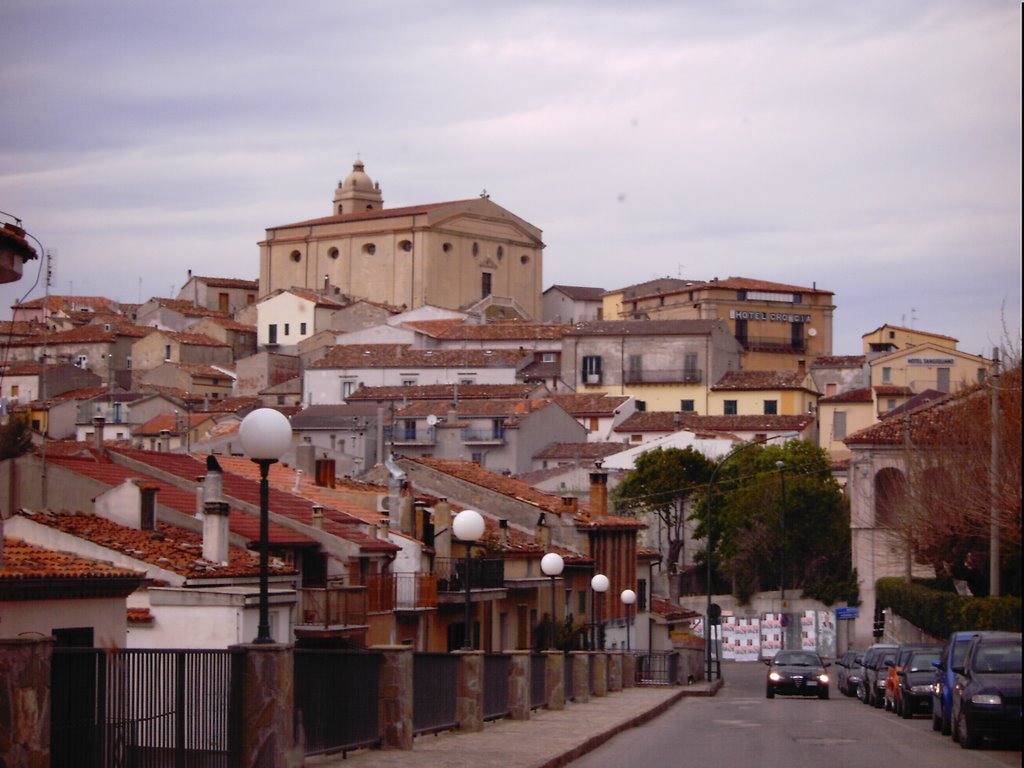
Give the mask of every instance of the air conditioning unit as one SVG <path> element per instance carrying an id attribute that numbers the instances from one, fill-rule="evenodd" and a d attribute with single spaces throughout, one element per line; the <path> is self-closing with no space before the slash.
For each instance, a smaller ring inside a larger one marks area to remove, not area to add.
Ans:
<path id="1" fill-rule="evenodd" d="M 387 514 L 389 511 L 390 499 L 388 495 L 378 495 L 377 498 L 376 510 L 378 513 Z"/>

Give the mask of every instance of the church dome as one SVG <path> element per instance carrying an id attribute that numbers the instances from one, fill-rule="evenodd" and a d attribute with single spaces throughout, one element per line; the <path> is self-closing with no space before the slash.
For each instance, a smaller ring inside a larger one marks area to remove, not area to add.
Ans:
<path id="1" fill-rule="evenodd" d="M 363 164 L 361 160 L 357 160 L 353 165 L 353 170 L 347 177 L 341 186 L 345 189 L 357 190 L 364 191 L 374 191 L 374 185 L 370 177 L 365 173 Z"/>

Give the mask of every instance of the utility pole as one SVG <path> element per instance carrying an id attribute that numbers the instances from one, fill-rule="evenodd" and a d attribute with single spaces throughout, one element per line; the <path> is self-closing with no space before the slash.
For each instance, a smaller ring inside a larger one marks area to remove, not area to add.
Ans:
<path id="1" fill-rule="evenodd" d="M 993 371 L 989 387 L 991 420 L 989 488 L 990 522 L 990 596 L 999 596 L 1001 588 L 1000 581 L 1001 560 L 1000 553 L 999 503 L 998 499 L 1000 451 L 1000 404 L 999 391 L 1000 369 L 999 348 L 993 348 Z"/>

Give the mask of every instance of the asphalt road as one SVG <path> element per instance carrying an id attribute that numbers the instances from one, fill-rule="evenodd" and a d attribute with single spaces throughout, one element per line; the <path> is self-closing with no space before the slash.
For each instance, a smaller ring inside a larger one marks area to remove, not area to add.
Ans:
<path id="1" fill-rule="evenodd" d="M 772 700 L 765 699 L 764 682 L 766 666 L 756 663 L 734 664 L 724 666 L 725 685 L 714 698 L 683 700 L 649 723 L 625 732 L 570 765 L 574 768 L 652 768 L 707 768 L 711 766 L 750 766 L 754 768 L 863 768 L 867 766 L 896 766 L 903 768 L 946 766 L 1021 766 L 1020 748 L 987 744 L 981 750 L 966 750 L 931 729 L 930 716 L 918 715 L 909 721 L 842 695 L 832 686 L 830 700 L 778 696 Z"/>

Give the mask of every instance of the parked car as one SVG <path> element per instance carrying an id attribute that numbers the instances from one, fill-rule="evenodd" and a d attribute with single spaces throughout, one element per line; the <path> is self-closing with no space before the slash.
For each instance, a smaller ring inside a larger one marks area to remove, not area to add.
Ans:
<path id="1" fill-rule="evenodd" d="M 836 689 L 847 696 L 855 696 L 861 680 L 861 673 L 864 650 L 852 648 L 847 650 L 841 658 L 836 661 L 837 670 L 836 675 Z"/>
<path id="2" fill-rule="evenodd" d="M 887 669 L 884 661 L 894 659 L 897 646 L 892 644 L 873 644 L 867 651 L 864 656 L 860 698 L 864 704 L 869 704 L 876 707 L 882 707 Z"/>
<path id="3" fill-rule="evenodd" d="M 899 714 L 901 691 L 899 673 L 904 667 L 911 654 L 918 650 L 941 650 L 941 644 L 902 644 L 898 647 L 895 659 L 887 665 L 887 671 L 884 694 L 884 709 Z"/>
<path id="4" fill-rule="evenodd" d="M 985 736 L 1000 739 L 1021 738 L 1022 638 L 1020 633 L 993 632 L 976 635 L 969 643 L 962 666 L 954 666 L 955 680 L 952 693 L 952 737 L 965 748 L 976 748 Z"/>
<path id="5" fill-rule="evenodd" d="M 954 631 L 950 636 L 943 647 L 939 662 L 935 664 L 937 670 L 935 674 L 932 708 L 932 728 L 944 735 L 951 735 L 952 690 L 954 683 L 954 667 L 962 665 L 969 642 L 979 632 L 973 631 Z"/>
<path id="6" fill-rule="evenodd" d="M 825 670 L 830 665 L 824 662 L 818 654 L 810 651 L 784 650 L 779 652 L 772 658 L 764 662 L 770 667 L 766 681 L 766 697 L 772 699 L 777 693 L 781 695 L 809 695 L 825 699 L 829 698 L 829 678 Z"/>
<path id="7" fill-rule="evenodd" d="M 935 670 L 934 663 L 940 659 L 941 646 L 916 650 L 910 653 L 897 673 L 898 685 L 898 693 L 895 712 L 905 719 L 911 719 L 918 711 L 931 712 Z"/>

